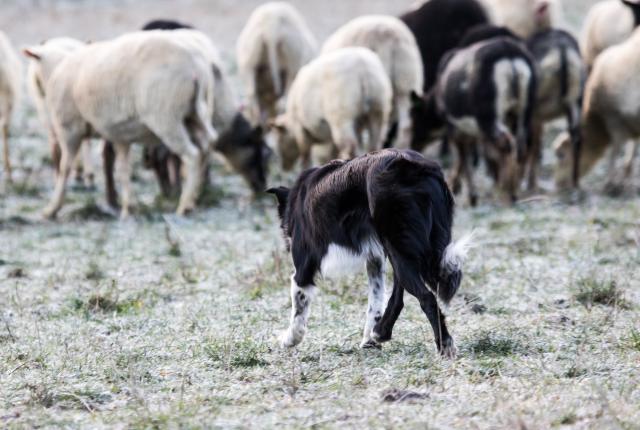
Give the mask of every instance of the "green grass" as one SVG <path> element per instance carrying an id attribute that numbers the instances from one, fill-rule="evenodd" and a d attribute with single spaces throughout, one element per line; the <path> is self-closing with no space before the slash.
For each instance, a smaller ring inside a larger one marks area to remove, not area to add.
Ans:
<path id="1" fill-rule="evenodd" d="M 618 286 L 615 280 L 608 280 L 604 281 L 592 278 L 583 278 L 578 281 L 577 286 L 578 290 L 574 298 L 580 303 L 586 307 L 590 307 L 597 305 L 616 307 L 624 309 L 630 308 L 631 304 L 624 298 L 624 292 Z"/>

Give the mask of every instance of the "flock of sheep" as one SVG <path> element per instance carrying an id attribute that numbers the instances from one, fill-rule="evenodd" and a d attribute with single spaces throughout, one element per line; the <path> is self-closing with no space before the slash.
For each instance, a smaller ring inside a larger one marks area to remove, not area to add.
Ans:
<path id="1" fill-rule="evenodd" d="M 88 183 L 94 181 L 89 149 L 91 138 L 103 138 L 107 200 L 126 217 L 132 204 L 130 144 L 145 144 L 145 162 L 156 171 L 164 193 L 181 193 L 177 210 L 182 215 L 194 209 L 212 156 L 218 155 L 258 193 L 266 188 L 272 149 L 285 170 L 334 158 L 351 159 L 359 153 L 392 147 L 422 151 L 430 141 L 443 140 L 443 152 L 455 148 L 456 160 L 448 182 L 457 193 L 466 178 L 471 205 L 477 201 L 472 173 L 482 158 L 501 192 L 510 202 L 516 199 L 526 175 L 529 189 L 535 189 L 543 126 L 549 121 L 566 116 L 569 131 L 556 139 L 556 183 L 559 188 L 574 187 L 611 146 L 608 184 L 616 184 L 630 176 L 637 146 L 633 144 L 625 161 L 624 178 L 617 177 L 616 164 L 620 146 L 640 135 L 640 32 L 633 32 L 640 23 L 640 3 L 632 0 L 606 0 L 596 4 L 586 19 L 580 44 L 562 26 L 562 0 L 428 0 L 400 17 L 370 15 L 357 18 L 338 29 L 320 48 L 303 17 L 290 3 L 270 2 L 255 9 L 238 39 L 236 57 L 244 102 L 242 108 L 215 43 L 197 29 L 172 21 L 155 21 L 142 30 L 105 41 L 87 44 L 70 38 L 56 38 L 22 50 L 29 61 L 28 86 L 42 122 L 48 132 L 56 173 L 54 193 L 43 215 L 54 218 L 63 204 L 67 180 L 74 168 L 80 166 Z M 3 133 L 4 177 L 11 181 L 9 125 L 22 82 L 22 64 L 6 36 L 0 32 L 0 127 Z M 114 168 L 122 187 L 119 200 L 113 177 Z"/>

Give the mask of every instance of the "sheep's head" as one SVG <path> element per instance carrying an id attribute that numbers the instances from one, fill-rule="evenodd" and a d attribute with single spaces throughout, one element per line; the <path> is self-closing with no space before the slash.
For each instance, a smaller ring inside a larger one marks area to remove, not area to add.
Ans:
<path id="1" fill-rule="evenodd" d="M 553 147 L 556 159 L 556 163 L 554 172 L 554 176 L 556 187 L 560 192 L 572 188 L 574 182 L 573 177 L 574 157 L 569 133 L 564 132 L 557 137 L 553 143 Z"/>
<path id="2" fill-rule="evenodd" d="M 413 132 L 411 140 L 411 149 L 422 151 L 430 141 L 434 140 L 442 134 L 445 124 L 441 117 L 438 113 L 435 98 L 435 94 L 431 92 L 425 96 L 421 96 L 415 92 L 411 92 L 411 107 L 410 112 L 412 123 L 412 128 Z"/>
<path id="3" fill-rule="evenodd" d="M 294 166 L 300 155 L 298 145 L 293 134 L 290 129 L 286 115 L 281 115 L 269 123 L 269 133 L 272 146 L 276 151 L 281 161 L 282 168 L 286 171 L 290 171 Z"/>
<path id="4" fill-rule="evenodd" d="M 221 153 L 233 170 L 240 174 L 246 181 L 249 185 L 254 193 L 260 193 L 264 191 L 266 187 L 268 171 L 268 165 L 271 155 L 271 151 L 264 139 L 263 130 L 261 126 L 252 127 L 243 115 L 238 113 L 235 118 L 231 127 L 228 131 L 221 135 L 214 148 Z"/>

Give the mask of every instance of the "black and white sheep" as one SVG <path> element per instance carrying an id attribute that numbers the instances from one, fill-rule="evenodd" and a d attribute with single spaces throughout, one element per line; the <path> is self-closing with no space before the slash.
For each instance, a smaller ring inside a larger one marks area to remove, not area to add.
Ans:
<path id="1" fill-rule="evenodd" d="M 477 200 L 470 157 L 472 146 L 479 142 L 491 171 L 505 197 L 511 201 L 515 200 L 521 178 L 522 165 L 529 146 L 537 86 L 534 60 L 524 45 L 511 37 L 500 36 L 491 38 L 451 52 L 441 65 L 438 81 L 435 87 L 422 99 L 415 97 L 412 112 L 415 134 L 423 140 L 438 137 L 446 133 L 453 141 L 458 150 L 458 157 L 451 182 L 455 192 L 460 189 L 462 175 L 466 178 L 470 201 L 473 206 Z"/>

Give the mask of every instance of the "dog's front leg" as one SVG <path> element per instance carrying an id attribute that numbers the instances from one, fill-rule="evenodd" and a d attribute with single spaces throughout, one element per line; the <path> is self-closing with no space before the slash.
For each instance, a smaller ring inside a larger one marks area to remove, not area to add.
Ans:
<path id="1" fill-rule="evenodd" d="M 380 321 L 384 309 L 385 289 L 384 284 L 385 270 L 384 259 L 373 257 L 367 261 L 368 287 L 368 305 L 366 319 L 361 348 L 379 348 L 381 344 L 372 338 L 372 332 L 375 325 Z"/>
<path id="2" fill-rule="evenodd" d="M 291 296 L 292 308 L 289 328 L 280 336 L 280 342 L 283 347 L 293 347 L 299 344 L 303 339 L 306 332 L 308 319 L 310 312 L 310 305 L 315 292 L 315 287 L 313 284 L 305 286 L 301 286 L 296 282 L 294 274 L 291 279 Z"/>

